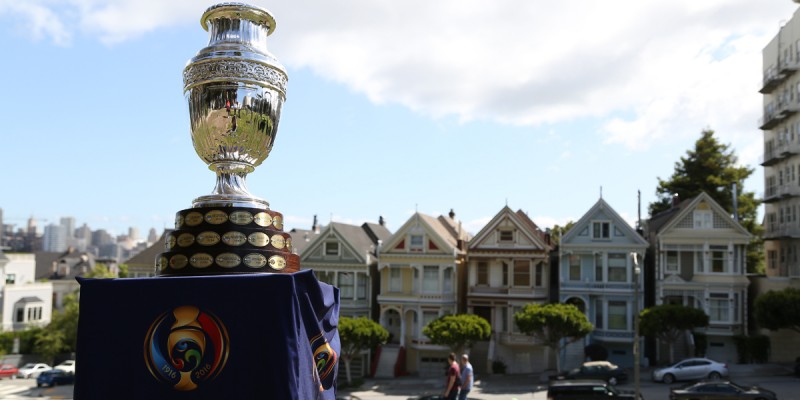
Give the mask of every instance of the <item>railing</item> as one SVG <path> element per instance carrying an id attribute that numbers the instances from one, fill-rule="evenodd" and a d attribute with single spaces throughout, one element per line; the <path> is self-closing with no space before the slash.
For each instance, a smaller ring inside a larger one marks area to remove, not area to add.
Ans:
<path id="1" fill-rule="evenodd" d="M 506 332 L 498 332 L 497 335 L 501 344 L 506 345 L 544 345 L 541 341 L 531 336 L 520 333 Z"/>
<path id="2" fill-rule="evenodd" d="M 634 290 L 635 286 L 633 283 L 621 282 L 591 282 L 565 281 L 560 284 L 562 289 L 581 289 L 612 290 Z"/>
<path id="3" fill-rule="evenodd" d="M 549 291 L 545 288 L 537 287 L 533 288 L 529 287 L 501 287 L 479 286 L 470 286 L 468 289 L 468 295 L 506 295 L 517 296 L 540 297 L 546 297 Z"/>
<path id="4" fill-rule="evenodd" d="M 602 330 L 594 329 L 591 334 L 596 338 L 603 338 L 611 340 L 622 341 L 632 341 L 634 337 L 634 332 L 630 331 L 603 330 Z"/>

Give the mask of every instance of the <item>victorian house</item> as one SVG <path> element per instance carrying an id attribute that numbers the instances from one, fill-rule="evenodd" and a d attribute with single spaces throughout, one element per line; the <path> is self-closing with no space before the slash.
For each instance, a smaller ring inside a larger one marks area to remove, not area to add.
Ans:
<path id="1" fill-rule="evenodd" d="M 372 283 L 374 277 L 377 282 L 377 263 L 376 252 L 380 244 L 391 236 L 390 232 L 383 224 L 365 223 L 359 226 L 336 222 L 332 222 L 312 236 L 313 240 L 303 247 L 300 257 L 301 269 L 312 269 L 319 280 L 333 285 L 339 288 L 340 300 L 340 315 L 350 317 L 371 317 L 371 309 L 378 306 L 372 302 L 377 299 L 377 288 Z M 301 234 L 296 239 L 293 235 L 293 243 L 304 241 Z"/>
<path id="2" fill-rule="evenodd" d="M 560 240 L 559 291 L 559 301 L 576 305 L 594 325 L 594 331 L 583 340 L 571 344 L 563 355 L 563 365 L 568 368 L 575 367 L 583 361 L 584 346 L 590 344 L 602 345 L 608 351 L 609 361 L 624 367 L 632 367 L 634 363 L 633 347 L 634 339 L 634 316 L 643 306 L 643 258 L 649 243 L 633 228 L 601 197 L 573 226 Z"/>
<path id="3" fill-rule="evenodd" d="M 710 318 L 709 328 L 695 330 L 706 335 L 707 341 L 706 356 L 721 362 L 737 362 L 737 355 L 733 335 L 746 334 L 747 294 L 749 282 L 746 276 L 746 248 L 751 239 L 750 233 L 731 217 L 729 213 L 704 192 L 696 197 L 674 204 L 672 208 L 652 217 L 647 224 L 647 232 L 655 262 L 655 304 L 680 304 L 704 310 Z M 676 358 L 691 355 L 694 342 L 692 336 L 688 331 L 684 341 L 676 346 Z M 684 354 L 678 354 L 682 343 Z M 659 360 L 665 358 L 662 352 Z"/>
<path id="4" fill-rule="evenodd" d="M 521 333 L 514 322 L 513 315 L 527 304 L 548 302 L 550 238 L 521 210 L 515 212 L 506 205 L 470 241 L 467 253 L 466 300 L 467 312 L 478 315 L 489 321 L 492 328 L 492 335 L 488 343 L 478 343 L 472 348 L 471 361 L 476 371 L 489 371 L 493 362 L 506 364 L 508 373 L 528 373 L 544 371 L 552 366 L 553 354 L 530 336 Z"/>
<path id="5" fill-rule="evenodd" d="M 380 311 L 380 324 L 390 332 L 390 344 L 383 348 L 376 376 L 391 376 L 401 373 L 417 373 L 422 376 L 441 376 L 449 351 L 447 347 L 432 344 L 422 332 L 424 326 L 438 317 L 459 312 L 458 306 L 459 292 L 459 270 L 463 268 L 467 235 L 455 219 L 455 214 L 451 211 L 449 216 L 433 217 L 416 212 L 383 244 L 379 255 L 380 293 L 377 299 Z"/>

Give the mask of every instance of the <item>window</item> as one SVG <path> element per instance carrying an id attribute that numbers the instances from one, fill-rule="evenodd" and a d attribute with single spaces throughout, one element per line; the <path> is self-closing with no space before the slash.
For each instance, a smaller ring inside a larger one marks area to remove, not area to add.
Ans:
<path id="1" fill-rule="evenodd" d="M 679 255 L 678 251 L 666 251 L 666 266 L 665 271 L 668 273 L 679 273 Z"/>
<path id="2" fill-rule="evenodd" d="M 604 280 L 603 277 L 603 258 L 602 254 L 598 253 L 599 254 L 595 254 L 594 258 L 595 264 L 595 281 L 597 282 L 601 282 Z"/>
<path id="3" fill-rule="evenodd" d="M 600 329 L 603 329 L 604 324 L 603 323 L 603 311 L 604 305 L 602 299 L 595 299 L 595 326 Z"/>
<path id="4" fill-rule="evenodd" d="M 622 253 L 612 253 L 608 255 L 608 282 L 627 282 L 627 263 L 626 254 Z"/>
<path id="5" fill-rule="evenodd" d="M 712 322 L 727 322 L 730 320 L 729 311 L 729 297 L 727 293 L 709 293 L 709 317 Z"/>
<path id="6" fill-rule="evenodd" d="M 390 268 L 390 282 L 389 292 L 400 292 L 402 289 L 402 283 L 401 270 L 398 268 Z"/>
<path id="7" fill-rule="evenodd" d="M 16 310 L 16 315 L 15 322 L 20 323 L 33 322 L 42 321 L 43 307 L 41 306 L 37 306 L 25 305 L 27 306 L 18 307 Z"/>
<path id="8" fill-rule="evenodd" d="M 367 298 L 367 274 L 360 272 L 356 274 L 356 299 L 362 300 Z"/>
<path id="9" fill-rule="evenodd" d="M 451 268 L 445 268 L 443 271 L 443 292 L 446 293 L 452 293 L 453 291 L 453 282 L 452 277 L 453 269 Z"/>
<path id="10" fill-rule="evenodd" d="M 500 307 L 499 309 L 500 313 L 501 327 L 501 332 L 507 332 L 508 330 L 508 308 L 506 307 Z"/>
<path id="11" fill-rule="evenodd" d="M 711 260 L 711 273 L 722 273 L 726 272 L 726 266 L 728 261 L 727 256 L 727 246 L 712 245 L 710 246 Z"/>
<path id="12" fill-rule="evenodd" d="M 511 328 L 511 332 L 514 333 L 521 333 L 521 332 L 514 319 L 512 317 Z M 514 315 L 522 310 L 522 306 L 513 306 L 511 312 L 512 310 L 512 315 Z"/>
<path id="13" fill-rule="evenodd" d="M 16 317 L 15 322 L 22 323 L 20 322 L 24 322 L 25 311 L 24 308 L 18 308 L 16 311 Z"/>
<path id="14" fill-rule="evenodd" d="M 577 281 L 581 280 L 581 261 L 579 256 L 575 255 L 571 255 L 569 258 L 569 280 L 573 281 Z"/>
<path id="15" fill-rule="evenodd" d="M 439 268 L 436 266 L 423 266 L 423 274 L 422 291 L 425 293 L 439 293 Z"/>
<path id="16" fill-rule="evenodd" d="M 508 276 L 509 270 L 508 272 L 509 267 L 507 263 L 503 261 L 502 266 L 502 283 L 503 287 L 507 287 L 508 285 Z"/>
<path id="17" fill-rule="evenodd" d="M 694 229 L 713 229 L 713 215 L 712 211 L 708 210 L 695 210 L 693 214 L 694 224 Z"/>
<path id="18" fill-rule="evenodd" d="M 772 250 L 768 251 L 768 265 L 770 269 L 775 269 L 777 265 L 777 254 L 775 250 Z"/>
<path id="19" fill-rule="evenodd" d="M 535 286 L 540 287 L 543 285 L 543 281 L 544 267 L 542 263 L 538 263 L 535 268 Z"/>
<path id="20" fill-rule="evenodd" d="M 610 222 L 604 221 L 596 221 L 592 223 L 593 229 L 593 233 L 592 237 L 595 239 L 610 239 Z"/>
<path id="21" fill-rule="evenodd" d="M 608 329 L 623 330 L 627 330 L 627 306 L 626 302 L 622 301 L 608 301 Z"/>
<path id="22" fill-rule="evenodd" d="M 350 273 L 344 273 L 340 272 L 338 275 L 338 285 L 340 292 L 340 298 L 345 299 L 353 299 L 354 295 L 354 274 Z"/>
<path id="23" fill-rule="evenodd" d="M 315 270 L 314 272 L 317 277 L 319 281 L 329 284 L 333 285 L 334 283 L 334 272 L 324 271 L 319 271 Z"/>
<path id="24" fill-rule="evenodd" d="M 338 256 L 339 254 L 339 243 L 337 242 L 326 242 L 325 245 L 325 255 L 328 256 Z"/>
<path id="25" fill-rule="evenodd" d="M 15 282 L 15 274 L 11 273 L 7 274 L 6 275 L 6 281 L 5 279 L 6 284 L 14 284 Z"/>
<path id="26" fill-rule="evenodd" d="M 422 324 L 420 328 L 420 332 L 422 332 L 422 329 L 433 321 L 438 317 L 437 312 L 433 311 L 423 311 L 422 316 Z"/>
<path id="27" fill-rule="evenodd" d="M 511 230 L 500 230 L 499 233 L 499 240 L 502 242 L 512 242 L 513 240 L 513 231 Z"/>
<path id="28" fill-rule="evenodd" d="M 410 239 L 410 251 L 415 252 L 422 252 L 423 250 L 423 236 L 421 235 L 411 235 L 409 241 Z"/>
<path id="29" fill-rule="evenodd" d="M 526 260 L 514 260 L 514 286 L 530 286 L 530 261 Z"/>
<path id="30" fill-rule="evenodd" d="M 477 285 L 488 285 L 488 266 L 487 262 L 478 262 L 477 265 L 476 272 L 477 278 L 477 282 L 476 280 Z"/>

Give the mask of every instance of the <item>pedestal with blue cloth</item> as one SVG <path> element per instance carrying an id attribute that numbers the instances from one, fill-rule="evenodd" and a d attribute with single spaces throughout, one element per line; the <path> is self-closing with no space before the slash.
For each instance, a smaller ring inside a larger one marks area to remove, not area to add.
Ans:
<path id="1" fill-rule="evenodd" d="M 337 356 L 340 348 L 337 327 L 339 307 L 338 288 L 317 281 L 311 270 L 288 274 L 257 274 L 121 279 L 81 279 L 80 312 L 75 391 L 75 400 L 141 399 L 334 399 Z"/>

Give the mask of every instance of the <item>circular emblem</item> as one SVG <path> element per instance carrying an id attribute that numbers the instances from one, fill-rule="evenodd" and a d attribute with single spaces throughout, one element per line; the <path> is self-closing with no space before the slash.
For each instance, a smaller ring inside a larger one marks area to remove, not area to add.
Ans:
<path id="1" fill-rule="evenodd" d="M 168 235 L 165 245 L 167 251 L 175 247 L 176 243 L 176 239 L 174 235 L 170 234 L 171 235 Z"/>
<path id="2" fill-rule="evenodd" d="M 214 259 L 211 255 L 204 253 L 196 253 L 189 259 L 189 263 L 193 266 L 197 268 L 204 268 L 209 267 L 213 263 Z"/>
<path id="3" fill-rule="evenodd" d="M 249 224 L 253 221 L 253 217 L 251 213 L 244 211 L 236 211 L 230 214 L 229 219 L 233 223 L 239 225 L 245 225 Z"/>
<path id="4" fill-rule="evenodd" d="M 272 218 L 269 213 L 263 212 L 258 212 L 254 217 L 254 222 L 258 225 L 264 227 L 265 227 L 269 226 L 272 222 Z"/>
<path id="5" fill-rule="evenodd" d="M 190 233 L 183 233 L 178 236 L 177 240 L 177 244 L 181 247 L 186 247 L 190 246 L 194 243 L 195 239 L 194 235 Z"/>
<path id="6" fill-rule="evenodd" d="M 248 241 L 248 239 L 246 235 L 240 232 L 236 231 L 232 231 L 225 233 L 222 237 L 222 241 L 227 245 L 234 246 L 238 246 L 242 245 Z"/>
<path id="7" fill-rule="evenodd" d="M 218 225 L 224 223 L 228 221 L 228 217 L 226 213 L 220 210 L 213 210 L 206 213 L 205 218 L 206 222 L 213 225 Z"/>
<path id="8" fill-rule="evenodd" d="M 284 248 L 285 244 L 285 239 L 282 235 L 278 234 L 275 234 L 271 239 L 271 243 L 275 248 L 280 249 Z"/>
<path id="9" fill-rule="evenodd" d="M 202 245 L 207 246 L 211 246 L 215 245 L 220 242 L 220 235 L 215 232 L 211 231 L 205 231 L 197 235 L 197 242 Z"/>
<path id="10" fill-rule="evenodd" d="M 162 271 L 166 269 L 169 264 L 168 258 L 162 255 L 157 258 L 156 263 L 156 270 L 158 271 Z"/>
<path id="11" fill-rule="evenodd" d="M 184 221 L 184 217 L 179 213 L 177 213 L 175 219 L 175 228 L 178 229 L 183 225 Z"/>
<path id="12" fill-rule="evenodd" d="M 148 329 L 144 342 L 145 363 L 150 373 L 154 378 L 178 391 L 190 391 L 216 378 L 224 370 L 230 351 L 230 341 L 226 327 L 215 315 L 192 306 L 181 306 L 158 316 Z"/>
<path id="13" fill-rule="evenodd" d="M 192 211 L 187 214 L 184 219 L 184 223 L 189 226 L 196 226 L 202 223 L 203 221 L 203 216 L 200 212 Z"/>
<path id="14" fill-rule="evenodd" d="M 253 268 L 259 268 L 263 267 L 267 264 L 267 260 L 265 256 L 261 254 L 255 253 L 250 253 L 244 257 L 243 261 L 246 266 Z"/>
<path id="15" fill-rule="evenodd" d="M 241 258 L 237 254 L 231 253 L 224 253 L 217 256 L 215 260 L 216 260 L 216 264 L 222 267 L 227 268 L 232 268 L 238 266 L 241 262 Z"/>
<path id="16" fill-rule="evenodd" d="M 277 229 L 281 230 L 283 227 L 283 223 L 281 217 L 276 215 L 273 219 L 273 226 Z"/>
<path id="17" fill-rule="evenodd" d="M 262 247 L 266 246 L 269 242 L 269 236 L 262 232 L 254 232 L 248 236 L 248 242 L 252 245 L 258 247 Z"/>
<path id="18" fill-rule="evenodd" d="M 169 263 L 170 267 L 174 269 L 180 269 L 184 268 L 188 264 L 188 260 L 186 256 L 181 254 L 177 254 L 170 258 Z"/>
<path id="19" fill-rule="evenodd" d="M 276 255 L 274 255 L 269 258 L 268 262 L 271 268 L 275 269 L 276 270 L 281 270 L 285 268 L 286 266 L 286 262 L 284 258 L 280 256 Z"/>

